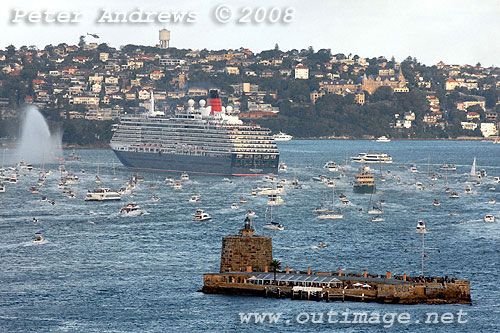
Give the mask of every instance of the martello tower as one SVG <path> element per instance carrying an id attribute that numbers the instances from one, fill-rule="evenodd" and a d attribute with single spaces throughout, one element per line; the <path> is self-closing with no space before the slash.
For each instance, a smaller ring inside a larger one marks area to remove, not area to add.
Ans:
<path id="1" fill-rule="evenodd" d="M 264 272 L 266 268 L 272 260 L 272 240 L 270 237 L 258 236 L 253 235 L 254 230 L 248 216 L 245 220 L 244 228 L 240 230 L 240 235 L 223 237 L 222 244 L 221 263 L 220 272 L 233 272 L 246 271 L 250 266 L 253 272 Z"/>

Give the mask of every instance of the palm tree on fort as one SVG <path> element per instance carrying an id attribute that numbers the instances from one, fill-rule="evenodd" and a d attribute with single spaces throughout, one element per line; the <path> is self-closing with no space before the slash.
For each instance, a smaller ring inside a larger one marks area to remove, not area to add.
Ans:
<path id="1" fill-rule="evenodd" d="M 269 264 L 270 268 L 273 270 L 274 276 L 273 284 L 276 284 L 276 273 L 278 269 L 281 269 L 281 264 L 279 260 L 273 259 Z"/>

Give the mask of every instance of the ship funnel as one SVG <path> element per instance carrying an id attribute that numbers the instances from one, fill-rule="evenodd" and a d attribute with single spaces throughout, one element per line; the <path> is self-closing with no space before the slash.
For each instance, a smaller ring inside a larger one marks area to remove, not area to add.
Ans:
<path id="1" fill-rule="evenodd" d="M 217 91 L 218 90 L 210 90 L 210 96 L 207 100 L 207 106 L 211 106 L 211 115 L 217 114 L 221 112 L 222 112 L 222 105 L 221 100 Z"/>

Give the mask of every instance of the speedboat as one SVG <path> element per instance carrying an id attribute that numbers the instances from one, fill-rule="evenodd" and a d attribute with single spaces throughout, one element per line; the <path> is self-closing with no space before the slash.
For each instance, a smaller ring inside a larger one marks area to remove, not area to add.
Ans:
<path id="1" fill-rule="evenodd" d="M 4 193 L 6 192 L 6 188 L 4 183 L 2 182 L 0 182 L 0 193 Z"/>
<path id="2" fill-rule="evenodd" d="M 231 209 L 235 210 L 239 209 L 239 208 L 238 204 L 234 203 L 231 205 Z"/>
<path id="3" fill-rule="evenodd" d="M 31 220 L 30 218 L 30 222 L 36 223 L 40 221 L 36 218 L 34 216 Z"/>
<path id="4" fill-rule="evenodd" d="M 284 226 L 277 222 L 269 222 L 263 226 L 264 229 L 271 230 L 280 230 L 280 231 L 284 230 Z"/>
<path id="5" fill-rule="evenodd" d="M 280 131 L 278 134 L 273 135 L 274 142 L 275 141 L 288 141 L 292 140 L 293 136 L 286 134 L 285 133 Z"/>
<path id="6" fill-rule="evenodd" d="M 275 194 L 270 194 L 272 195 L 268 195 L 268 200 L 267 205 L 270 206 L 276 206 L 281 205 L 285 202 L 284 201 L 279 195 Z"/>
<path id="7" fill-rule="evenodd" d="M 342 205 L 345 206 L 350 206 L 351 204 L 351 202 L 347 199 L 343 199 L 342 201 Z"/>
<path id="8" fill-rule="evenodd" d="M 440 170 L 447 171 L 456 171 L 456 166 L 452 164 L 450 164 L 444 163 L 444 164 L 440 166 Z"/>
<path id="9" fill-rule="evenodd" d="M 385 136 L 380 136 L 382 137 L 377 138 L 376 142 L 390 142 L 391 140 Z"/>
<path id="10" fill-rule="evenodd" d="M 240 198 L 240 203 L 245 203 L 248 201 L 243 197 Z"/>
<path id="11" fill-rule="evenodd" d="M 173 188 L 176 190 L 182 190 L 182 185 L 180 181 L 175 181 L 173 184 Z"/>
<path id="12" fill-rule="evenodd" d="M 493 180 L 494 183 L 500 183 L 500 177 L 494 177 Z"/>
<path id="13" fill-rule="evenodd" d="M 327 183 L 327 187 L 334 188 L 332 187 L 336 187 L 336 185 L 334 179 L 328 179 Z"/>
<path id="14" fill-rule="evenodd" d="M 201 221 L 210 220 L 212 217 L 207 213 L 203 210 L 199 209 L 195 212 L 193 219 L 193 221 Z"/>
<path id="15" fill-rule="evenodd" d="M 457 192 L 452 192 L 449 197 L 452 198 L 459 198 L 459 196 Z"/>
<path id="16" fill-rule="evenodd" d="M 255 216 L 255 212 L 252 210 L 248 210 L 246 216 L 250 217 L 254 217 Z"/>
<path id="17" fill-rule="evenodd" d="M 485 216 L 484 219 L 485 222 L 495 222 L 495 217 L 493 215 L 489 214 Z"/>
<path id="18" fill-rule="evenodd" d="M 88 192 L 85 198 L 85 201 L 108 201 L 121 200 L 121 198 L 120 194 L 116 191 L 109 188 L 106 188 L 100 187 L 94 190 L 88 190 Z"/>
<path id="19" fill-rule="evenodd" d="M 152 195 L 151 200 L 156 202 L 161 200 L 160 199 L 158 196 L 154 195 Z"/>
<path id="20" fill-rule="evenodd" d="M 120 213 L 123 215 L 132 216 L 136 216 L 141 215 L 145 213 L 145 211 L 139 207 L 140 206 L 134 203 L 130 203 L 120 209 Z"/>
<path id="21" fill-rule="evenodd" d="M 287 166 L 284 162 L 280 162 L 278 168 L 279 171 L 283 171 L 287 170 Z"/>
<path id="22" fill-rule="evenodd" d="M 379 215 L 383 214 L 383 210 L 380 208 L 376 206 L 373 206 L 372 209 L 368 210 L 368 214 L 373 215 Z"/>
<path id="23" fill-rule="evenodd" d="M 425 224 L 423 220 L 419 220 L 416 228 L 416 232 L 419 233 L 426 233 L 426 228 Z"/>
<path id="24" fill-rule="evenodd" d="M 190 203 L 198 202 L 200 199 L 200 194 L 195 194 L 191 196 L 189 200 Z"/>
<path id="25" fill-rule="evenodd" d="M 495 199 L 491 198 L 488 202 L 490 204 L 495 204 L 496 203 Z"/>
<path id="26" fill-rule="evenodd" d="M 385 219 L 381 216 L 379 215 L 375 215 L 377 216 L 373 216 L 371 219 L 371 222 L 383 222 L 384 220 Z"/>
<path id="27" fill-rule="evenodd" d="M 438 206 L 440 206 L 440 204 L 438 200 L 436 199 L 434 199 L 433 205 L 437 207 Z"/>
<path id="28" fill-rule="evenodd" d="M 186 173 L 182 173 L 181 176 L 181 181 L 188 181 L 189 179 L 189 175 Z"/>
<path id="29" fill-rule="evenodd" d="M 44 240 L 44 238 L 42 234 L 40 233 L 35 233 L 33 243 L 42 243 Z"/>
<path id="30" fill-rule="evenodd" d="M 418 173 L 418 170 L 416 166 L 412 166 L 410 169 L 410 172 L 414 173 Z"/>
<path id="31" fill-rule="evenodd" d="M 332 172 L 335 172 L 339 170 L 339 166 L 333 161 L 328 161 L 323 167 L 323 168 L 327 169 Z"/>
<path id="32" fill-rule="evenodd" d="M 467 185 L 465 189 L 465 193 L 467 194 L 471 194 L 472 193 L 472 189 L 471 189 L 470 185 Z"/>
<path id="33" fill-rule="evenodd" d="M 164 181 L 166 182 L 164 183 L 173 184 L 174 180 L 170 177 L 166 177 Z"/>
<path id="34" fill-rule="evenodd" d="M 32 194 L 38 194 L 39 192 L 38 188 L 36 186 L 32 186 L 31 189 L 30 188 Z"/>

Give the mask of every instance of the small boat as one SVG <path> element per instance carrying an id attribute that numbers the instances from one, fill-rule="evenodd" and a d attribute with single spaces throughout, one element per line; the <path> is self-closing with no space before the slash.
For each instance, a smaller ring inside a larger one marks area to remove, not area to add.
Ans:
<path id="1" fill-rule="evenodd" d="M 201 221 L 210 220 L 212 217 L 207 213 L 203 210 L 199 209 L 195 212 L 193 219 L 193 221 Z"/>
<path id="2" fill-rule="evenodd" d="M 284 226 L 277 222 L 269 222 L 263 226 L 264 229 L 271 230 L 277 230 L 281 231 L 284 230 Z"/>
<path id="3" fill-rule="evenodd" d="M 447 171 L 456 171 L 456 166 L 452 164 L 450 164 L 444 163 L 444 164 L 440 166 L 440 170 Z"/>
<path id="4" fill-rule="evenodd" d="M 285 163 L 281 162 L 280 161 L 278 168 L 279 171 L 283 171 L 287 170 L 287 165 Z"/>
<path id="5" fill-rule="evenodd" d="M 490 204 L 495 204 L 496 203 L 495 199 L 491 198 L 488 202 Z"/>
<path id="6" fill-rule="evenodd" d="M 54 206 L 56 202 L 54 201 L 56 200 L 48 200 L 48 203 L 52 205 L 53 206 Z"/>
<path id="7" fill-rule="evenodd" d="M 448 197 L 453 198 L 459 198 L 459 196 L 457 192 L 451 192 L 450 196 Z"/>
<path id="8" fill-rule="evenodd" d="M 30 218 L 30 222 L 36 223 L 40 221 L 36 218 L 34 216 L 31 220 Z"/>
<path id="9" fill-rule="evenodd" d="M 339 166 L 333 161 L 329 161 L 322 167 L 326 169 L 327 169 L 331 172 L 335 172 L 339 170 Z"/>
<path id="10" fill-rule="evenodd" d="M 100 187 L 94 190 L 88 190 L 87 195 L 86 193 L 85 201 L 108 201 L 121 200 L 121 195 L 116 191 L 109 188 L 104 188 Z"/>
<path id="11" fill-rule="evenodd" d="M 332 187 L 336 187 L 336 185 L 334 179 L 328 179 L 327 183 L 327 187 L 334 188 Z"/>
<path id="12" fill-rule="evenodd" d="M 96 174 L 95 181 L 97 183 L 101 183 L 101 180 L 99 176 L 97 175 Z"/>
<path id="13" fill-rule="evenodd" d="M 488 190 L 492 191 L 496 191 L 496 187 L 494 186 L 492 186 L 488 188 L 490 189 Z"/>
<path id="14" fill-rule="evenodd" d="M 495 222 L 495 217 L 493 215 L 489 214 L 488 214 L 484 217 L 484 221 L 487 222 Z"/>
<path id="15" fill-rule="evenodd" d="M 252 210 L 248 210 L 246 216 L 250 217 L 254 217 L 255 216 L 255 212 Z"/>
<path id="16" fill-rule="evenodd" d="M 343 199 L 342 201 L 342 205 L 345 206 L 350 206 L 351 204 L 351 202 L 347 199 Z"/>
<path id="17" fill-rule="evenodd" d="M 500 183 L 500 177 L 494 177 L 493 179 L 493 183 Z"/>
<path id="18" fill-rule="evenodd" d="M 390 142 L 391 140 L 385 136 L 380 136 L 382 137 L 377 138 L 376 142 Z"/>
<path id="19" fill-rule="evenodd" d="M 38 194 L 39 192 L 38 188 L 36 186 L 32 186 L 30 189 L 31 193 L 34 194 Z"/>
<path id="20" fill-rule="evenodd" d="M 328 245 L 328 243 L 324 242 L 319 242 L 317 246 L 317 248 L 326 248 Z"/>
<path id="21" fill-rule="evenodd" d="M 275 194 L 270 194 L 269 196 L 268 194 L 268 198 L 267 205 L 270 206 L 276 206 L 281 205 L 285 202 L 284 201 L 279 195 Z"/>
<path id="22" fill-rule="evenodd" d="M 188 181 L 189 179 L 189 175 L 186 173 L 182 173 L 181 176 L 181 181 Z"/>
<path id="23" fill-rule="evenodd" d="M 42 234 L 40 233 L 35 233 L 33 243 L 42 243 L 44 240 L 44 238 Z"/>
<path id="24" fill-rule="evenodd" d="M 155 184 L 150 184 L 149 187 L 151 189 L 157 189 L 157 185 Z"/>
<path id="25" fill-rule="evenodd" d="M 200 194 L 195 194 L 191 196 L 189 200 L 190 203 L 198 202 L 200 199 Z"/>
<path id="26" fill-rule="evenodd" d="M 382 215 L 383 213 L 383 211 L 381 207 L 373 206 L 372 209 L 368 210 L 368 214 L 373 215 Z"/>
<path id="27" fill-rule="evenodd" d="M 247 203 L 247 200 L 243 197 L 240 198 L 240 203 Z"/>
<path id="28" fill-rule="evenodd" d="M 42 201 L 47 201 L 48 200 L 46 196 L 42 196 L 41 201 L 44 202 Z"/>
<path id="29" fill-rule="evenodd" d="M 416 228 L 416 232 L 419 233 L 427 233 L 426 231 L 426 227 L 424 222 L 423 220 L 419 220 Z"/>
<path id="30" fill-rule="evenodd" d="M 459 214 L 455 212 L 450 212 L 449 215 L 452 216 L 459 216 Z"/>
<path id="31" fill-rule="evenodd" d="M 120 214 L 130 216 L 137 216 L 147 213 L 142 209 L 135 203 L 130 203 L 120 209 Z"/>
<path id="32" fill-rule="evenodd" d="M 239 209 L 239 208 L 238 204 L 234 203 L 231 205 L 231 209 L 235 210 Z"/>
<path id="33" fill-rule="evenodd" d="M 475 187 L 480 187 L 481 185 L 481 183 L 480 182 L 476 182 L 472 185 Z"/>
<path id="34" fill-rule="evenodd" d="M 467 185 L 465 189 L 465 193 L 467 194 L 471 194 L 472 192 L 472 187 L 471 189 L 470 185 Z"/>
<path id="35" fill-rule="evenodd" d="M 446 188 L 445 191 L 446 193 L 450 193 L 451 191 L 451 189 L 450 188 Z"/>
<path id="36" fill-rule="evenodd" d="M 169 184 L 173 184 L 174 180 L 170 177 L 166 177 L 164 181 L 164 182 Z"/>
<path id="37" fill-rule="evenodd" d="M 286 134 L 285 133 L 280 131 L 278 134 L 273 135 L 273 140 L 276 141 L 288 141 L 292 140 L 293 136 Z"/>
<path id="38" fill-rule="evenodd" d="M 382 216 L 378 215 L 371 217 L 371 222 L 383 222 L 384 220 L 384 218 Z"/>
<path id="39" fill-rule="evenodd" d="M 440 204 L 438 200 L 436 199 L 434 199 L 433 205 L 437 207 L 438 206 L 440 206 Z"/>
<path id="40" fill-rule="evenodd" d="M 343 219 L 343 214 L 337 213 L 336 213 L 332 210 L 328 210 L 324 212 L 319 213 L 317 217 L 319 219 Z"/>
<path id="41" fill-rule="evenodd" d="M 152 195 L 151 200 L 156 202 L 161 200 L 160 199 L 158 196 L 154 195 Z"/>
<path id="42" fill-rule="evenodd" d="M 412 166 L 410 169 L 410 172 L 414 173 L 418 173 L 418 170 L 416 166 Z"/>
<path id="43" fill-rule="evenodd" d="M 379 204 L 383 206 L 386 205 L 386 201 L 382 199 L 383 200 L 380 200 Z"/>
<path id="44" fill-rule="evenodd" d="M 176 190 L 182 190 L 182 185 L 180 181 L 175 181 L 173 184 L 173 188 Z"/>

